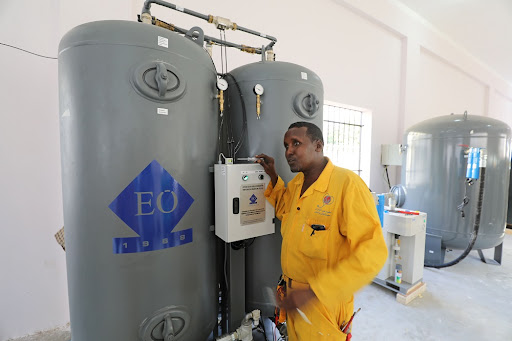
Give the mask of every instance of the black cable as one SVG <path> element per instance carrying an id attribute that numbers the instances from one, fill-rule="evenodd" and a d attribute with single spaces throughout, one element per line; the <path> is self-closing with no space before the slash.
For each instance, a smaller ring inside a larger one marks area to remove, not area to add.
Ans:
<path id="1" fill-rule="evenodd" d="M 224 246 L 224 267 L 223 272 L 225 281 L 226 289 L 226 298 L 229 292 L 229 285 L 227 277 L 227 270 L 228 252 L 228 247 L 226 243 Z"/>
<path id="2" fill-rule="evenodd" d="M 226 112 L 227 117 L 225 118 L 229 121 L 227 121 L 226 132 L 226 143 L 228 150 L 228 154 L 230 158 L 233 158 L 234 144 L 233 146 L 234 140 L 233 135 L 232 110 L 230 109 L 231 107 L 231 96 L 226 96 L 226 107 L 229 108 Z"/>
<path id="3" fill-rule="evenodd" d="M 389 188 L 390 191 L 391 189 L 390 181 L 388 171 L 388 166 L 386 165 L 385 167 L 387 179 L 388 184 Z"/>
<path id="4" fill-rule="evenodd" d="M 238 250 L 247 248 L 251 246 L 254 242 L 255 238 L 251 238 L 249 241 L 248 239 L 244 240 L 236 241 L 231 243 L 231 248 L 235 250 Z"/>
<path id="5" fill-rule="evenodd" d="M 229 116 L 227 126 L 227 144 L 229 152 L 229 154 L 228 152 L 229 157 L 234 158 L 234 151 L 233 144 L 234 142 L 232 125 L 231 112 L 231 110 L 227 110 L 229 111 Z M 223 66 L 222 68 L 227 73 L 229 69 L 228 68 L 228 58 L 227 47 L 225 44 L 220 47 L 224 52 Z M 226 30 L 221 30 L 221 35 L 223 38 L 223 43 L 227 42 L 226 34 Z"/>
<path id="6" fill-rule="evenodd" d="M 464 207 L 469 204 L 469 198 L 467 195 L 467 187 L 473 185 L 474 179 L 466 179 L 465 184 L 464 191 L 464 195 L 462 203 L 457 206 L 457 208 L 461 213 L 461 217 L 464 218 L 465 218 L 465 216 Z"/>
<path id="7" fill-rule="evenodd" d="M 265 340 L 266 341 L 268 341 L 266 334 L 265 326 L 264 325 L 264 321 L 262 317 L 260 317 L 260 321 L 259 325 L 262 326 L 264 336 Z"/>
<path id="8" fill-rule="evenodd" d="M 229 149 L 229 153 L 230 157 L 234 158 L 234 145 L 235 139 L 234 141 L 233 127 L 233 123 L 232 118 L 233 112 L 232 110 L 228 110 L 229 114 L 229 123 L 227 133 L 227 142 Z M 231 108 L 231 96 L 227 96 L 228 102 L 228 107 Z"/>
<path id="9" fill-rule="evenodd" d="M 242 247 L 242 242 L 240 241 L 236 241 L 231 243 L 231 248 L 234 250 L 240 250 Z"/>
<path id="10" fill-rule="evenodd" d="M 26 50 L 23 49 L 18 47 L 3 43 L 0 43 L 0 45 L 2 45 L 16 49 L 17 49 L 30 54 L 44 58 L 51 59 L 57 59 L 59 58 L 53 57 L 51 57 L 42 55 Z"/>
<path id="11" fill-rule="evenodd" d="M 232 114 L 230 109 L 231 105 L 231 99 L 229 91 L 225 91 L 225 109 L 221 121 L 224 123 L 223 126 L 219 127 L 219 138 L 218 140 L 219 144 L 219 148 L 218 152 L 221 152 L 226 156 L 224 157 L 233 158 L 232 146 L 234 141 L 233 137 L 232 118 Z M 225 78 L 225 74 L 217 73 L 220 78 Z"/>
<path id="12" fill-rule="evenodd" d="M 224 115 L 226 115 L 226 125 L 224 129 L 226 138 L 226 142 L 227 152 L 226 150 L 227 157 L 234 158 L 233 145 L 234 141 L 232 133 L 232 127 L 231 110 L 225 110 Z M 227 55 L 227 47 L 224 45 L 220 46 L 221 51 L 221 72 L 220 76 L 225 77 L 224 69 L 228 72 Z M 226 42 L 226 34 L 224 30 L 219 30 L 220 42 Z M 226 96 L 226 107 L 230 108 L 230 100 L 229 96 Z M 219 144 L 221 141 L 221 132 L 219 129 Z M 221 151 L 224 152 L 224 150 Z"/>
<path id="13" fill-rule="evenodd" d="M 467 247 L 464 251 L 459 257 L 452 261 L 447 263 L 435 265 L 436 264 L 425 264 L 425 267 L 438 268 L 442 268 L 451 266 L 455 265 L 465 258 L 469 254 L 473 247 L 476 241 L 478 234 L 480 223 L 484 190 L 485 174 L 485 168 L 482 167 L 480 170 L 480 180 L 479 195 L 477 204 L 477 208 L 475 220 L 474 227 L 471 237 L 471 239 Z"/>
<path id="14" fill-rule="evenodd" d="M 221 149 L 221 137 L 222 129 L 224 121 L 224 117 L 222 116 L 219 124 L 218 137 L 217 152 L 217 156 L 220 160 L 220 155 L 223 151 Z"/>
<path id="15" fill-rule="evenodd" d="M 224 53 L 223 55 L 224 50 L 222 49 L 222 45 L 221 47 L 221 73 L 224 74 Z M 219 31 L 220 40 L 223 41 L 222 36 L 222 31 Z M 227 73 L 227 70 L 226 71 Z"/>
<path id="16" fill-rule="evenodd" d="M 465 217 L 464 207 L 469 204 L 469 198 L 467 195 L 467 190 L 468 184 L 470 187 L 473 183 L 473 179 L 466 179 L 464 189 L 464 195 L 462 203 L 457 206 L 457 208 L 460 212 L 462 218 L 466 218 Z"/>
<path id="17" fill-rule="evenodd" d="M 228 68 L 228 58 L 227 47 L 228 46 L 224 45 L 225 55 L 225 63 L 226 71 L 227 73 L 229 69 Z M 226 37 L 226 33 L 224 30 L 224 40 L 226 43 L 227 39 Z"/>
<path id="18" fill-rule="evenodd" d="M 249 242 L 245 241 L 244 242 L 244 246 L 242 247 L 246 248 L 250 247 L 254 242 L 255 240 L 254 236 Z"/>
<path id="19" fill-rule="evenodd" d="M 234 153 L 235 155 L 239 151 L 242 146 L 246 136 L 247 132 L 247 114 L 244 100 L 242 92 L 238 83 L 232 74 L 228 73 L 225 75 L 231 77 L 237 88 L 239 94 L 242 107 L 243 117 L 243 123 L 242 132 L 240 138 L 235 147 Z"/>

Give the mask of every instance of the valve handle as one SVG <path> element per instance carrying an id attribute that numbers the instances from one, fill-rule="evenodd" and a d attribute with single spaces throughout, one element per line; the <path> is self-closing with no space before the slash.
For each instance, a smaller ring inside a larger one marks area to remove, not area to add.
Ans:
<path id="1" fill-rule="evenodd" d="M 319 101 L 314 94 L 310 93 L 308 93 L 305 98 L 305 108 L 310 114 L 310 115 L 314 113 L 318 110 L 319 105 Z"/>
<path id="2" fill-rule="evenodd" d="M 159 94 L 160 97 L 164 97 L 167 91 L 168 84 L 168 80 L 167 69 L 163 62 L 159 62 L 157 63 L 156 64 L 156 69 L 155 80 L 158 86 Z"/>
<path id="3" fill-rule="evenodd" d="M 163 332 L 164 340 L 167 341 L 173 341 L 175 340 L 174 329 L 172 322 L 172 319 L 170 314 L 166 314 L 164 317 L 164 325 Z"/>

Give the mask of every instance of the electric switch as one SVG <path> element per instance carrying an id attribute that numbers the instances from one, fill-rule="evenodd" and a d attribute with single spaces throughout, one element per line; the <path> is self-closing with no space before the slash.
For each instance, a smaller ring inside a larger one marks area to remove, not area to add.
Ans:
<path id="1" fill-rule="evenodd" d="M 233 214 L 239 214 L 239 198 L 233 198 Z"/>

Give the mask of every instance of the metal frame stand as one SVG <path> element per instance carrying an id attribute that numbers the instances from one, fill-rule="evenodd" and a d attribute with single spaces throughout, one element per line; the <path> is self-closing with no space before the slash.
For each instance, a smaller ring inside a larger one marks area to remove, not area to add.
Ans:
<path id="1" fill-rule="evenodd" d="M 494 259 L 490 259 L 485 257 L 481 249 L 477 250 L 481 260 L 485 263 L 487 264 L 496 265 L 501 265 L 502 261 L 503 247 L 503 243 L 500 244 L 494 248 Z"/>

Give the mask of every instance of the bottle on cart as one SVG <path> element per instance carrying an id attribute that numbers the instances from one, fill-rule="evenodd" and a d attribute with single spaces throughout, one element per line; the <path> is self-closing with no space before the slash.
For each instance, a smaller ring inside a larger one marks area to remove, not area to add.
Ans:
<path id="1" fill-rule="evenodd" d="M 402 278 L 402 265 L 400 264 L 396 264 L 395 273 L 395 281 L 397 284 L 401 284 Z"/>

